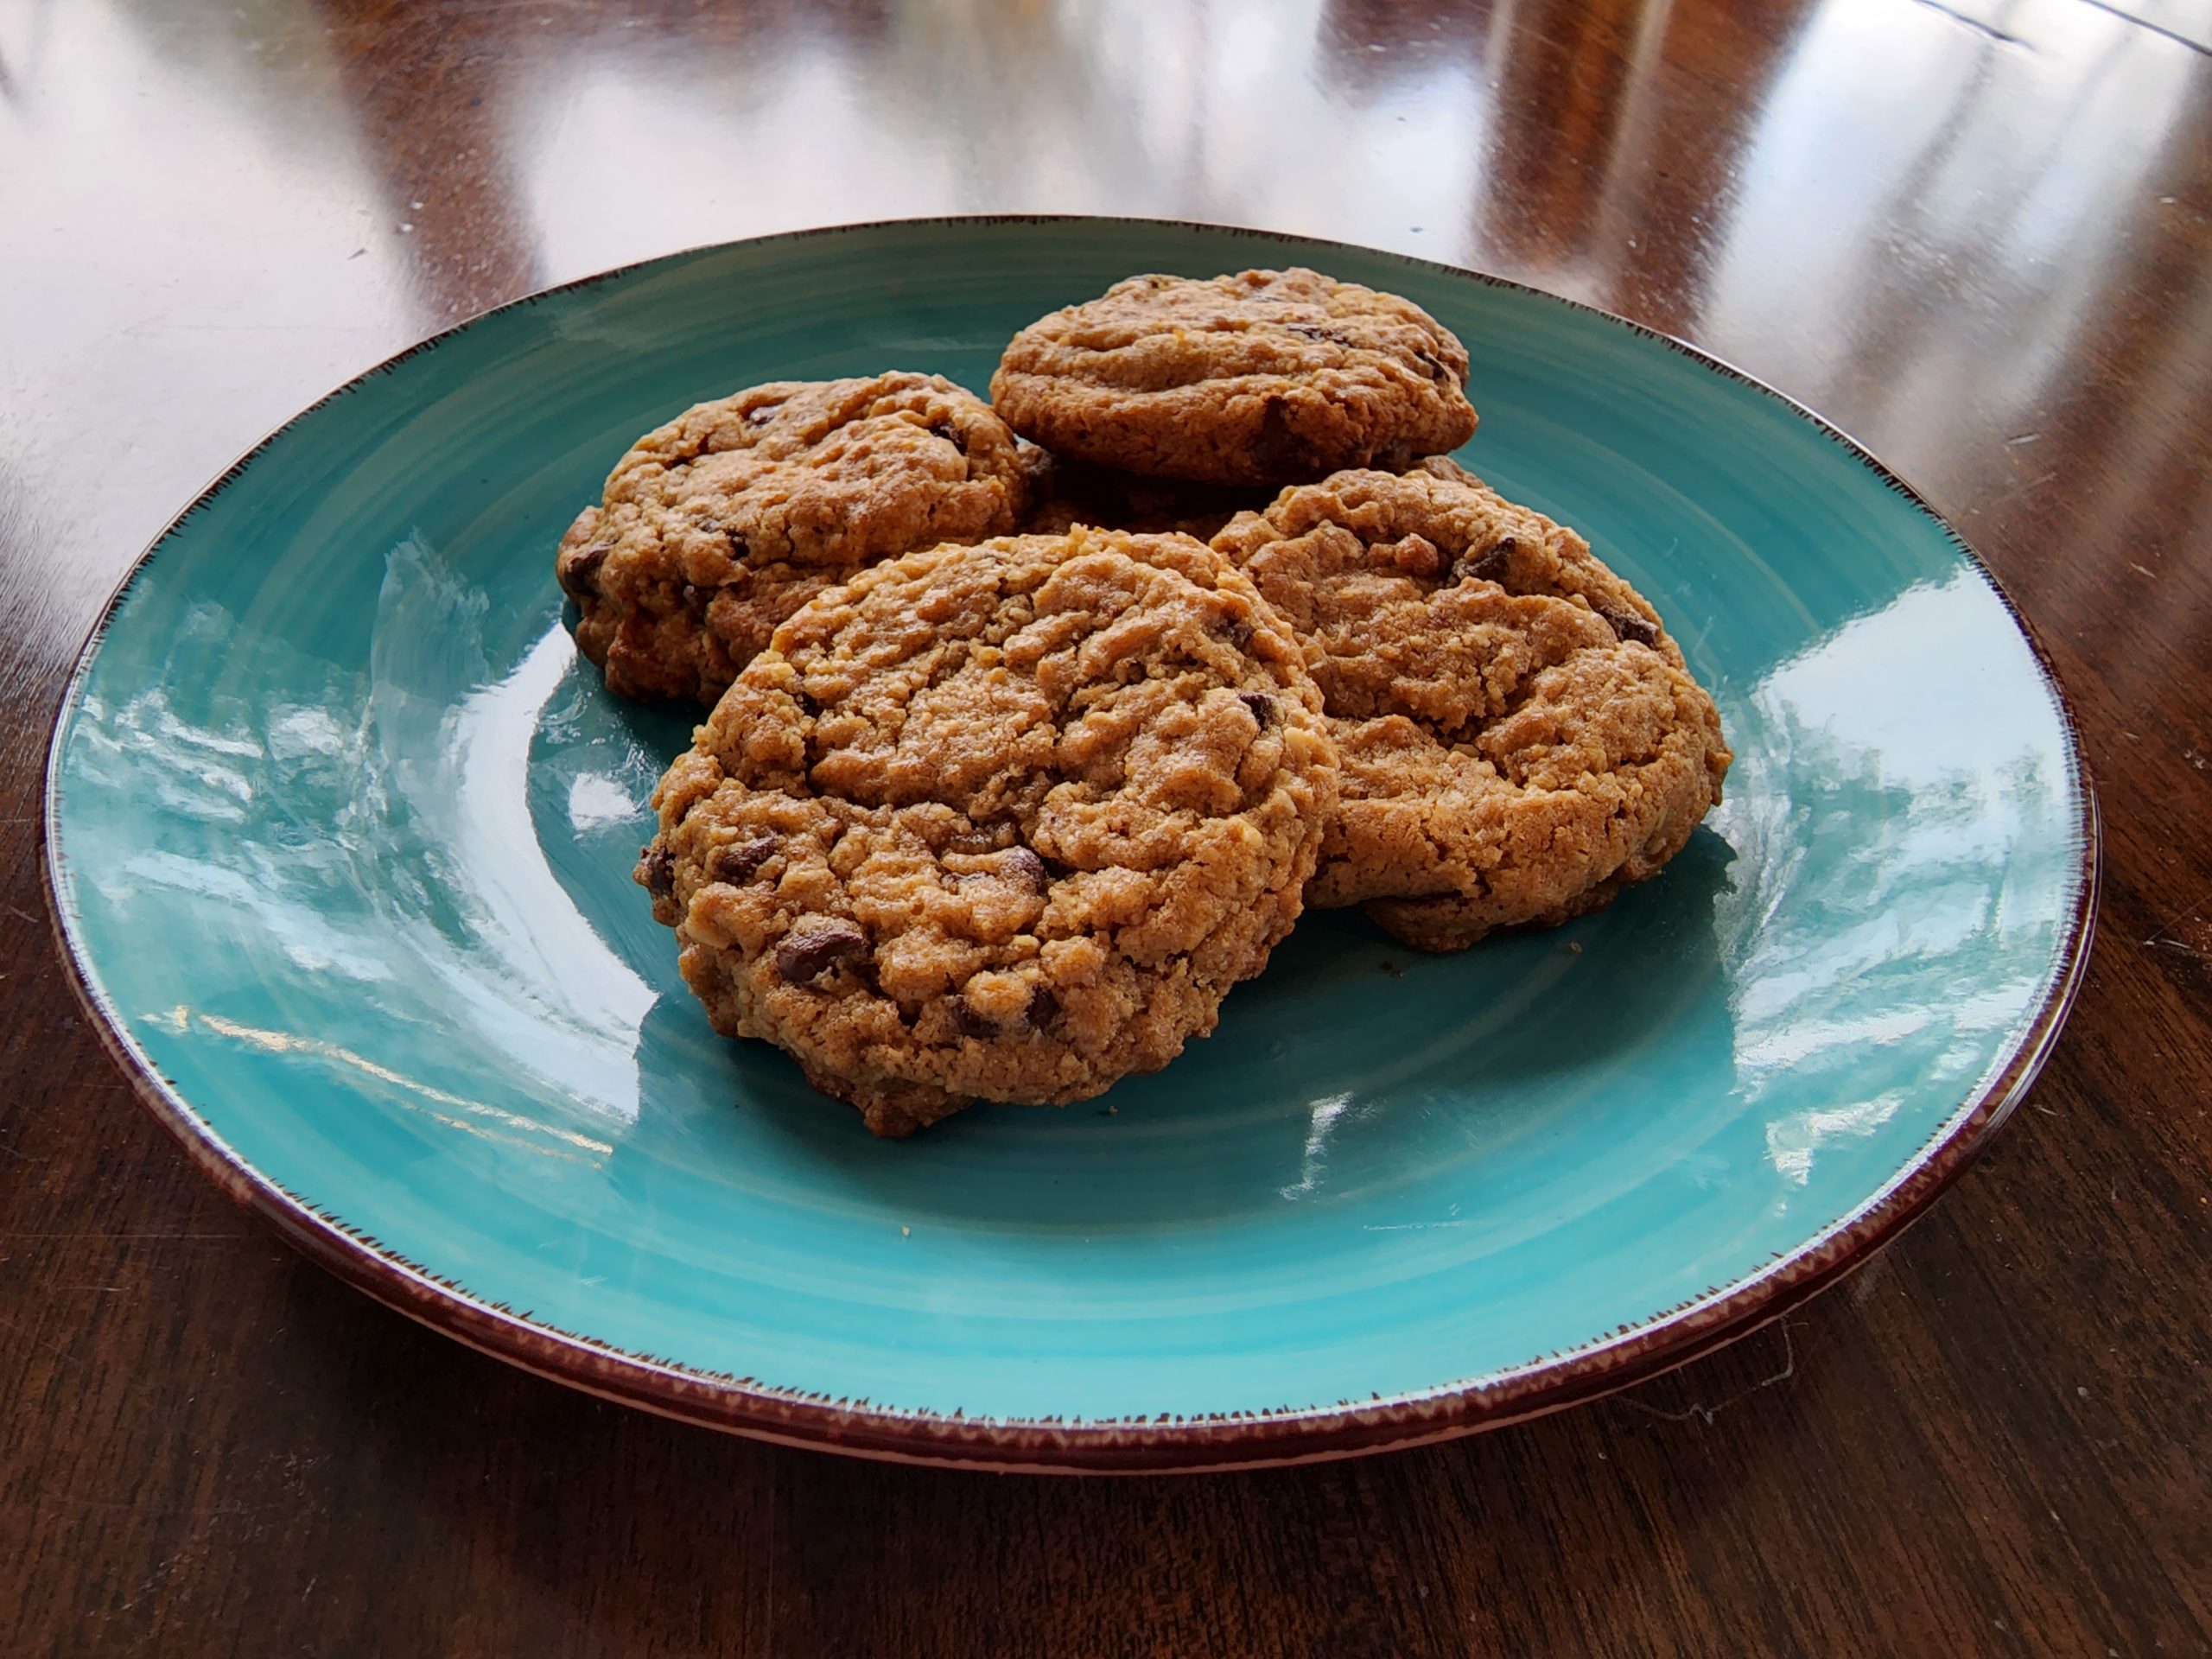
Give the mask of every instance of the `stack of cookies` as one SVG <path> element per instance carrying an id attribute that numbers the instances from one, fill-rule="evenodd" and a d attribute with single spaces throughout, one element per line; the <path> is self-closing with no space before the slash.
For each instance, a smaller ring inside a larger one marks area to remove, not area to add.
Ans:
<path id="1" fill-rule="evenodd" d="M 1297 269 L 1200 280 L 1140 276 L 1026 327 L 1007 346 L 985 402 L 941 378 L 915 374 L 760 387 L 696 409 L 639 442 L 562 543 L 556 574 L 578 608 L 577 643 L 621 695 L 695 699 L 713 710 L 654 795 L 661 827 L 636 869 L 716 1028 L 776 1043 L 881 1135 L 906 1135 L 978 1099 L 1065 1103 L 1165 1064 L 1213 1025 L 1228 989 L 1259 972 L 1305 906 L 1359 906 L 1391 936 L 1423 950 L 1459 950 L 1495 929 L 1560 923 L 1658 872 L 1717 800 L 1730 758 L 1715 710 L 1654 609 L 1569 530 L 1503 499 L 1443 455 L 1475 431 L 1461 343 L 1409 301 Z"/>

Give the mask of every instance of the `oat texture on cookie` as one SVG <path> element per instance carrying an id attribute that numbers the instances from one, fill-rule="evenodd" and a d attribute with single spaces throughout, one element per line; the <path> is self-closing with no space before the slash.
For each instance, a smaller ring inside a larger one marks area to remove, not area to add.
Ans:
<path id="1" fill-rule="evenodd" d="M 1399 474 L 1357 469 L 1281 494 L 1264 512 L 1243 514 L 1215 537 L 1302 640 L 1341 756 L 1341 795 L 1307 898 L 1320 907 L 1360 904 L 1392 935 L 1421 950 L 1458 950 L 1498 927 L 1560 922 L 1605 903 L 1624 887 L 1656 874 L 1717 801 L 1730 758 L 1714 706 L 1649 603 L 1595 557 L 1580 535 L 1503 498 L 1446 460 Z"/>
<path id="2" fill-rule="evenodd" d="M 1213 1025 L 1225 992 L 1260 970 L 1297 916 L 1337 793 L 1333 749 L 1300 644 L 1229 561 L 1189 537 L 1079 531 L 930 549 L 873 567 L 801 608 L 743 671 L 655 792 L 660 827 L 636 872 L 679 942 L 681 970 L 719 1030 L 782 1046 L 819 1089 L 857 1106 L 877 1134 L 904 1135 L 977 1099 L 1060 1103 L 1098 1093 L 1121 1075 L 1158 1068 Z"/>
<path id="3" fill-rule="evenodd" d="M 990 386 L 994 405 L 1016 431 L 1062 456 L 1138 474 L 1240 486 L 1282 486 L 1368 464 L 1397 467 L 1466 442 L 1477 425 L 1465 391 L 1468 354 L 1452 333 L 1411 301 L 1299 268 L 1195 280 L 1160 275 L 1129 277 L 1096 299 L 1052 313 L 1020 331 L 1008 345 Z"/>
<path id="4" fill-rule="evenodd" d="M 697 406 L 642 438 L 617 462 L 598 505 L 584 509 L 563 539 L 555 563 L 559 584 L 578 607 L 577 645 L 621 696 L 713 701 L 769 639 L 776 626 L 817 594 L 879 559 L 946 540 L 971 541 L 1012 531 L 1027 508 L 1035 455 L 982 400 L 942 377 L 897 372 L 866 378 L 769 384 Z"/>

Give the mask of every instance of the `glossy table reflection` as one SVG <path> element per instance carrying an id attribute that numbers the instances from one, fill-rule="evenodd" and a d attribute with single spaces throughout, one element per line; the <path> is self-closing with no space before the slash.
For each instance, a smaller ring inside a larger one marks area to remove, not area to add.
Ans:
<path id="1" fill-rule="evenodd" d="M 2212 32 L 2178 0 L 1834 0 L 1823 6 L 1618 3 L 797 6 L 204 6 L 18 0 L 0 15 L 0 696 L 6 709 L 0 965 L 11 1001 L 0 1144 L 0 1644 L 9 1651 L 194 1650 L 217 1630 L 266 1651 L 1413 1653 L 1465 1650 L 2192 1652 L 2209 1640 L 2206 1375 L 2212 1137 L 2212 561 L 2203 495 L 2212 402 Z M 1986 1163 L 1905 1240 L 1844 1287 L 1738 1347 L 1597 1408 L 1448 1447 L 1311 1471 L 1175 1483 L 1039 1484 L 858 1466 L 681 1430 L 535 1382 L 382 1313 L 271 1243 L 194 1176 L 81 1029 L 51 954 L 36 864 L 37 772 L 60 677 L 108 588 L 170 513 L 267 428 L 382 355 L 517 292 L 682 245 L 831 220 L 1000 208 L 1160 213 L 1337 236 L 1495 270 L 1688 337 L 1827 413 L 1914 480 L 1976 541 L 2043 634 L 2082 715 L 2107 813 L 2105 928 L 2082 1001 L 2042 1084 Z"/>

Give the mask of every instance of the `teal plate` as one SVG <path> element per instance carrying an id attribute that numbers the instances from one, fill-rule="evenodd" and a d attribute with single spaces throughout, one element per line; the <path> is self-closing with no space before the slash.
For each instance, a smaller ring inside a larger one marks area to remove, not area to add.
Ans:
<path id="1" fill-rule="evenodd" d="M 1680 1362 L 1777 1314 L 1872 1252 L 1955 1176 L 2021 1096 L 2057 1031 L 2086 954 L 2095 893 L 2095 809 L 2062 696 L 2006 601 L 1961 539 L 1862 450 L 1796 405 L 1688 348 L 1587 308 L 1460 270 L 1337 245 L 1151 221 L 1021 219 L 893 223 L 769 238 L 671 257 L 537 296 L 477 319 L 372 371 L 283 427 L 190 506 L 131 574 L 79 664 L 50 752 L 48 864 L 67 955 L 112 1049 L 155 1111 L 217 1180 L 339 1274 L 421 1319 L 549 1376 L 702 1423 L 873 1454 L 1027 1468 L 1193 1468 L 1330 1455 L 1438 1438 L 1567 1404 Z M 1349 914 L 1313 914 L 1173 1066 L 1071 1109 L 980 1108 L 904 1143 L 875 1142 L 773 1049 L 714 1035 L 629 877 L 655 776 L 688 739 L 688 718 L 613 700 L 575 655 L 550 571 L 556 540 L 632 436 L 697 400 L 760 380 L 926 369 L 980 388 L 1015 327 L 1134 270 L 1201 274 L 1298 262 L 1411 296 L 1468 343 L 1483 427 L 1461 458 L 1510 495 L 1574 524 L 1659 607 L 1717 701 L 1737 756 L 1724 804 L 1664 875 L 1570 927 L 1416 958 Z"/>

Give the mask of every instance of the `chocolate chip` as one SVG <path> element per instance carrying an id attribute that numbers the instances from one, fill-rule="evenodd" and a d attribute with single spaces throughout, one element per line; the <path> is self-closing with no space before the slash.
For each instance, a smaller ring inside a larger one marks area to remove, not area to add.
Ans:
<path id="1" fill-rule="evenodd" d="M 1310 464 L 1307 446 L 1292 429 L 1284 400 L 1278 397 L 1269 397 L 1263 404 L 1260 427 L 1251 444 L 1251 458 L 1262 472 L 1270 475 L 1287 475 L 1315 470 Z"/>
<path id="2" fill-rule="evenodd" d="M 648 889 L 656 898 L 666 897 L 672 893 L 674 885 L 674 857 L 667 848 L 657 842 L 641 849 L 640 860 L 633 874 L 635 880 Z"/>
<path id="3" fill-rule="evenodd" d="M 1608 625 L 1619 640 L 1624 643 L 1631 641 L 1648 646 L 1656 646 L 1661 632 L 1656 624 L 1637 614 L 1623 610 L 1598 607 L 1598 613 Z"/>
<path id="4" fill-rule="evenodd" d="M 823 923 L 785 935 L 776 949 L 775 962 L 779 972 L 787 983 L 808 984 L 836 963 L 868 955 L 868 939 L 859 927 L 848 920 Z"/>
<path id="5" fill-rule="evenodd" d="M 1061 1010 L 1058 1000 L 1051 988 L 1040 986 L 1033 989 L 1027 1012 L 1027 1018 L 1033 1027 L 1041 1029 L 1052 1024 L 1058 1018 Z"/>
<path id="6" fill-rule="evenodd" d="M 949 422 L 940 422 L 931 426 L 929 429 L 932 435 L 950 444 L 964 456 L 969 451 L 965 437 Z"/>
<path id="7" fill-rule="evenodd" d="M 1239 699 L 1252 715 L 1262 731 L 1275 722 L 1278 709 L 1274 697 L 1266 693 L 1246 691 L 1238 693 Z"/>
<path id="8" fill-rule="evenodd" d="M 749 556 L 749 543 L 744 536 L 734 531 L 724 531 L 730 558 L 735 562 L 743 563 Z"/>
<path id="9" fill-rule="evenodd" d="M 1349 346 L 1352 343 L 1349 336 L 1339 330 L 1314 324 L 1293 323 L 1285 325 L 1287 331 L 1307 339 Z"/>
<path id="10" fill-rule="evenodd" d="M 601 542 L 592 545 L 573 558 L 562 560 L 558 571 L 562 586 L 573 595 L 580 598 L 595 596 L 598 592 L 598 575 L 613 550 L 613 543 Z"/>
<path id="11" fill-rule="evenodd" d="M 1478 556 L 1464 557 L 1454 564 L 1452 574 L 1456 580 L 1476 579 L 1504 586 L 1510 573 L 1511 556 L 1518 545 L 1514 538 L 1508 536 Z"/>
<path id="12" fill-rule="evenodd" d="M 779 841 L 774 836 L 763 836 L 717 849 L 707 860 L 707 873 L 713 880 L 735 885 L 748 881 L 779 849 Z"/>
<path id="13" fill-rule="evenodd" d="M 950 1011 L 955 1027 L 964 1036 L 980 1039 L 988 1039 L 995 1035 L 999 1028 L 996 1023 L 978 1012 L 963 995 L 956 993 L 950 1001 Z"/>
<path id="14" fill-rule="evenodd" d="M 1017 846 L 1007 852 L 1001 861 L 1002 868 L 1026 881 L 1039 893 L 1045 892 L 1050 885 L 1050 875 L 1044 860 L 1029 848 Z"/>
<path id="15" fill-rule="evenodd" d="M 744 418 L 749 425 L 757 428 L 764 426 L 772 421 L 783 406 L 782 402 L 774 403 L 757 407 L 748 411 Z"/>
<path id="16" fill-rule="evenodd" d="M 821 711 L 821 704 L 803 689 L 795 691 L 794 696 L 803 715 L 810 717 L 818 715 Z"/>
<path id="17" fill-rule="evenodd" d="M 682 588 L 682 601 L 687 610 L 695 613 L 703 613 L 710 599 L 709 591 L 687 582 Z"/>
<path id="18" fill-rule="evenodd" d="M 1442 361 L 1426 350 L 1416 350 L 1414 356 L 1432 378 L 1440 382 L 1446 381 L 1450 377 L 1450 373 Z"/>

